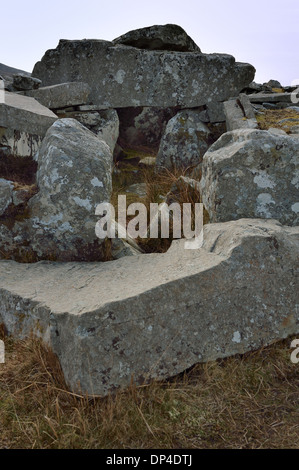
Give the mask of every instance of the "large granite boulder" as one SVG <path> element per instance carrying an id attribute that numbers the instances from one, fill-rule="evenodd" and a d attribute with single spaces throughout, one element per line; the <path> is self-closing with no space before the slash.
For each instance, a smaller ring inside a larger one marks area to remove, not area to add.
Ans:
<path id="1" fill-rule="evenodd" d="M 173 24 L 168 24 L 166 25 L 156 25 L 131 31 L 113 40 L 113 44 L 121 44 L 142 49 L 155 50 L 177 51 L 184 52 L 200 52 L 200 48 L 195 43 L 180 26 Z"/>
<path id="2" fill-rule="evenodd" d="M 254 67 L 248 64 L 236 63 L 234 57 L 224 54 L 203 54 L 199 52 L 177 52 L 144 50 L 100 40 L 61 40 L 56 49 L 47 51 L 41 61 L 35 65 L 33 75 L 42 80 L 44 86 L 73 81 L 83 81 L 89 84 L 91 90 L 90 101 L 105 108 L 137 107 L 158 107 L 162 108 L 180 106 L 188 108 L 202 106 L 212 101 L 219 102 L 235 96 L 253 80 L 255 73 Z"/>
<path id="3" fill-rule="evenodd" d="M 299 332 L 298 292 L 295 275 L 298 270 L 299 227 L 283 227 L 275 221 L 245 219 L 227 223 L 205 225 L 202 249 L 186 250 L 184 240 L 175 242 L 167 253 L 131 256 L 107 263 L 53 263 L 19 264 L 13 261 L 0 261 L 0 322 L 4 323 L 9 333 L 22 338 L 33 333 L 47 341 L 59 358 L 67 383 L 72 390 L 81 393 L 104 395 L 118 388 L 129 386 L 132 380 L 139 385 L 154 379 L 164 379 L 175 375 L 198 363 L 247 352 Z"/>
<path id="4" fill-rule="evenodd" d="M 100 240 L 96 238 L 95 229 L 96 222 L 95 211 L 97 205 L 103 202 L 109 202 L 112 188 L 111 176 L 112 166 L 112 155 L 108 146 L 90 131 L 74 119 L 62 119 L 55 122 L 53 126 L 49 129 L 37 155 L 38 162 L 37 181 L 39 192 L 30 200 L 29 205 L 31 218 L 27 223 L 28 236 L 32 249 L 36 252 L 39 259 L 78 260 L 100 260 L 102 256 Z"/>
<path id="5" fill-rule="evenodd" d="M 287 225 L 298 225 L 299 203 L 299 139 L 294 136 L 283 135 L 267 131 L 243 129 L 229 132 L 221 136 L 210 148 L 203 158 L 201 188 L 203 202 L 212 222 L 219 222 L 233 220 L 246 217 L 274 218 Z"/>
<path id="6" fill-rule="evenodd" d="M 161 141 L 157 157 L 156 164 L 157 169 L 164 168 L 171 170 L 175 168 L 180 168 L 184 169 L 197 166 L 202 162 L 202 159 L 209 146 L 210 131 L 208 127 L 200 120 L 201 114 L 198 110 L 183 110 L 169 120 L 164 134 Z"/>

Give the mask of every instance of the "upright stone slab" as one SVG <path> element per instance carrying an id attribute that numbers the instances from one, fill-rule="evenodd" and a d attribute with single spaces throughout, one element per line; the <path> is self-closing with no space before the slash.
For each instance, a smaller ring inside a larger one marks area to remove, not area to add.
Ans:
<path id="1" fill-rule="evenodd" d="M 91 91 L 90 99 L 94 104 L 109 108 L 146 106 L 163 108 L 181 106 L 189 108 L 201 106 L 213 101 L 224 101 L 230 97 L 235 96 L 253 80 L 255 72 L 254 67 L 248 64 L 236 63 L 232 56 L 223 54 L 205 54 L 199 53 L 143 50 L 135 48 L 100 40 L 61 40 L 56 49 L 47 51 L 42 60 L 35 65 L 33 75 L 42 80 L 44 86 L 73 81 L 83 81 L 89 84 Z"/>
<path id="2" fill-rule="evenodd" d="M 55 122 L 47 133 L 37 156 L 38 160 L 37 183 L 39 191 L 29 202 L 30 214 L 31 218 L 26 222 L 30 245 L 39 259 L 52 259 L 65 261 L 80 260 L 91 261 L 103 259 L 101 244 L 95 233 L 96 221 L 95 210 L 98 204 L 110 201 L 112 186 L 111 176 L 112 168 L 112 155 L 108 145 L 77 121 L 72 119 L 62 119 Z"/>
<path id="3" fill-rule="evenodd" d="M 258 125 L 253 108 L 247 95 L 241 93 L 238 98 L 233 98 L 223 103 L 224 111 L 226 118 L 226 123 L 227 131 L 230 131 L 243 128 L 244 129 L 257 129 Z"/>
<path id="4" fill-rule="evenodd" d="M 58 356 L 68 385 L 75 392 L 104 395 L 119 388 L 128 387 L 132 380 L 139 385 L 154 379 L 165 379 L 180 373 L 195 364 L 253 350 L 277 340 L 299 332 L 298 293 L 296 275 L 298 268 L 299 227 L 284 227 L 273 221 L 247 219 L 228 223 L 205 225 L 203 247 L 196 250 L 185 250 L 185 240 L 175 242 L 167 253 L 133 256 L 106 263 L 56 263 L 18 264 L 12 261 L 0 261 L 0 320 L 11 334 L 23 338 L 32 332 L 47 341 Z"/>
<path id="5" fill-rule="evenodd" d="M 208 127 L 200 120 L 201 112 L 193 109 L 188 109 L 179 112 L 169 121 L 161 141 L 156 161 L 156 165 L 157 169 L 165 169 L 172 170 L 176 168 L 180 168 L 185 169 L 195 167 L 201 164 L 203 157 L 209 146 L 210 131 Z"/>

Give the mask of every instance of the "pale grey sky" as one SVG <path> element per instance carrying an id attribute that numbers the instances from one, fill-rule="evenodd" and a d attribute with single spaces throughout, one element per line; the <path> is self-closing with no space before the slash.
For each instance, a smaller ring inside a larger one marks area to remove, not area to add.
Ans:
<path id="1" fill-rule="evenodd" d="M 57 46 L 59 39 L 82 39 L 86 38 L 111 40 L 130 30 L 157 24 L 175 23 L 183 27 L 205 53 L 220 52 L 231 54 L 239 61 L 252 63 L 257 70 L 255 81 L 264 82 L 270 79 L 277 79 L 284 85 L 289 85 L 294 80 L 299 78 L 299 0 L 252 0 L 244 2 L 236 0 L 151 0 L 147 2 L 139 0 L 53 0 L 46 2 L 42 0 L 15 0 L 11 2 L 5 1 L 0 10 L 1 20 L 0 34 L 1 44 L 0 62 L 4 64 L 31 72 L 35 63 L 40 60 L 47 49 L 52 49 Z"/>

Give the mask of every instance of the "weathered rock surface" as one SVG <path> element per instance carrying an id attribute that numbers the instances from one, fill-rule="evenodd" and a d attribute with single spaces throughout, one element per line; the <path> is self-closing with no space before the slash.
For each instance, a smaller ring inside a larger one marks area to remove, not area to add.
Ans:
<path id="1" fill-rule="evenodd" d="M 4 102 L 0 102 L 0 146 L 8 148 L 13 155 L 20 156 L 33 156 L 36 152 L 41 144 L 41 142 L 49 127 L 57 120 L 57 116 L 51 111 L 32 98 L 13 93 L 5 92 L 5 98 Z"/>
<path id="2" fill-rule="evenodd" d="M 202 161 L 203 155 L 207 150 L 209 145 L 210 129 L 199 119 L 200 113 L 196 110 L 185 110 L 180 112 L 169 121 L 161 141 L 156 161 L 156 167 L 169 169 L 178 168 L 188 168 L 199 165 Z"/>
<path id="3" fill-rule="evenodd" d="M 59 358 L 67 383 L 72 390 L 90 394 L 103 395 L 120 387 L 128 387 L 132 378 L 139 385 L 153 378 L 161 379 L 175 375 L 195 364 L 249 351 L 299 332 L 298 291 L 297 286 L 299 228 L 282 226 L 274 221 L 244 219 L 234 222 L 206 225 L 204 229 L 204 244 L 199 250 L 184 250 L 184 240 L 176 242 L 167 253 L 135 256 L 108 263 L 61 263 L 43 262 L 29 265 L 8 261 L 0 261 L 0 316 L 8 331 L 18 337 L 24 337 L 32 331 L 49 343 Z"/>
<path id="4" fill-rule="evenodd" d="M 95 232 L 96 217 L 95 210 L 98 204 L 110 201 L 111 189 L 112 154 L 108 146 L 91 132 L 74 119 L 62 119 L 57 121 L 48 131 L 37 156 L 38 161 L 37 182 L 40 191 L 29 202 L 31 217 L 27 225 L 28 234 L 32 249 L 37 253 L 39 259 L 76 260 L 101 260 L 100 242 L 97 238 Z"/>
<path id="5" fill-rule="evenodd" d="M 292 93 L 276 93 L 268 94 L 258 93 L 256 94 L 248 95 L 249 99 L 251 103 L 288 103 L 292 104 Z"/>
<path id="6" fill-rule="evenodd" d="M 4 179 L 0 177 L 0 216 L 4 214 L 5 211 L 12 202 L 13 192 L 14 186 L 12 182 Z"/>
<path id="7" fill-rule="evenodd" d="M 299 139 L 285 135 L 276 135 L 271 132 L 265 131 L 244 129 L 230 132 L 223 135 L 210 148 L 204 157 L 202 165 L 202 175 L 201 186 L 203 202 L 208 212 L 212 222 L 228 221 L 246 217 L 274 218 L 287 225 L 298 225 L 299 203 L 298 193 L 299 185 Z"/>
<path id="8" fill-rule="evenodd" d="M 33 90 L 25 92 L 26 96 L 29 96 L 34 98 L 40 103 L 48 108 L 53 109 L 58 109 L 67 107 L 72 106 L 88 104 L 89 102 L 90 88 L 87 83 L 77 82 L 69 82 L 51 86 L 42 87 L 37 90 Z"/>
<path id="9" fill-rule="evenodd" d="M 234 98 L 227 101 L 223 104 L 224 108 L 224 112 L 226 117 L 226 123 L 227 131 L 230 131 L 243 128 L 255 129 L 258 128 L 258 125 L 253 108 L 247 95 L 241 93 L 238 98 Z"/>
<path id="10" fill-rule="evenodd" d="M 186 52 L 201 52 L 199 47 L 195 43 L 180 26 L 173 24 L 168 24 L 166 25 L 156 25 L 131 31 L 119 37 L 112 42 L 115 44 L 121 44 L 142 49 L 175 51 Z"/>
<path id="11" fill-rule="evenodd" d="M 226 117 L 224 112 L 223 103 L 223 102 L 212 101 L 208 103 L 207 108 L 207 114 L 210 122 L 213 123 L 219 123 L 224 122 L 226 121 Z"/>
<path id="12" fill-rule="evenodd" d="M 223 54 L 210 54 L 143 50 L 99 40 L 85 40 L 77 41 L 61 40 L 56 49 L 47 51 L 42 60 L 35 65 L 33 75 L 42 80 L 44 86 L 73 81 L 83 81 L 89 84 L 91 89 L 90 99 L 96 105 L 100 105 L 106 108 L 118 108 L 125 107 L 146 106 L 163 108 L 179 106 L 188 107 L 196 107 L 204 105 L 211 101 L 223 101 L 232 96 L 237 96 L 242 89 L 252 81 L 255 73 L 254 67 L 248 64 L 236 63 L 234 57 Z"/>
<path id="13" fill-rule="evenodd" d="M 162 136 L 166 128 L 168 121 L 178 112 L 178 108 L 168 108 L 137 107 L 133 108 L 121 108 L 117 110 L 120 121 L 120 139 L 125 148 L 130 148 L 136 146 L 146 146 L 158 150 Z"/>
<path id="14" fill-rule="evenodd" d="M 44 136 L 49 127 L 57 120 L 57 116 L 51 111 L 36 101 L 35 99 L 17 94 L 6 92 L 5 95 L 5 102 L 0 104 L 0 127 L 11 129 L 38 135 L 40 136 Z"/>
<path id="15" fill-rule="evenodd" d="M 42 82 L 38 79 L 27 75 L 27 74 L 23 73 L 19 73 L 13 76 L 13 85 L 12 85 L 15 89 L 20 91 L 27 90 L 31 90 L 38 89 L 40 86 Z"/>
<path id="16" fill-rule="evenodd" d="M 112 153 L 113 154 L 119 135 L 119 120 L 117 112 L 113 109 L 109 109 L 107 110 L 100 110 L 98 113 L 99 118 L 97 124 L 93 129 L 99 138 L 100 139 L 107 143 Z"/>

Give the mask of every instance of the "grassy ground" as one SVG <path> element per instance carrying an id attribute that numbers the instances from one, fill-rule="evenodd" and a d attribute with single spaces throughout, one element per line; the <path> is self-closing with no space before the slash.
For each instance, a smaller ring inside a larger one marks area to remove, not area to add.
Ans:
<path id="1" fill-rule="evenodd" d="M 38 342 L 33 340 L 15 342 L 9 338 L 5 338 L 6 354 L 6 364 L 0 364 L 0 448 L 40 448 L 44 449 L 63 448 L 131 449 L 254 448 L 299 448 L 299 366 L 290 361 L 290 339 L 277 343 L 253 353 L 196 366 L 189 371 L 167 382 L 157 382 L 141 387 L 132 386 L 118 394 L 104 398 L 81 397 L 68 392 L 56 357 Z"/>
<path id="2" fill-rule="evenodd" d="M 287 109 L 275 110 L 267 110 L 262 113 L 257 115 L 257 119 L 260 129 L 267 130 L 272 127 L 281 129 L 288 133 L 290 133 L 292 126 L 299 126 L 299 113 L 295 110 L 290 109 L 286 108 Z"/>

